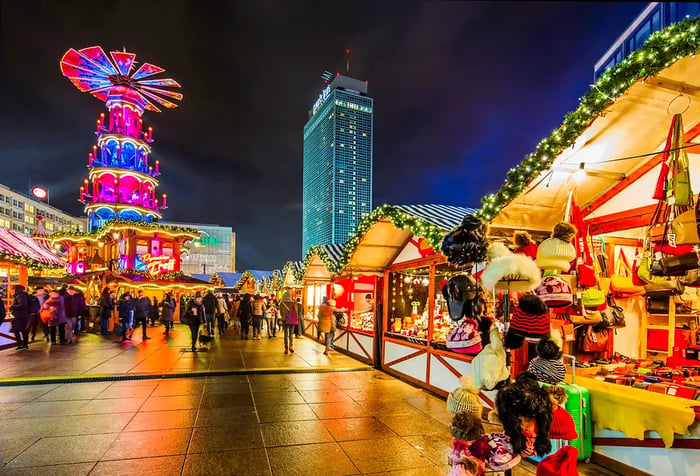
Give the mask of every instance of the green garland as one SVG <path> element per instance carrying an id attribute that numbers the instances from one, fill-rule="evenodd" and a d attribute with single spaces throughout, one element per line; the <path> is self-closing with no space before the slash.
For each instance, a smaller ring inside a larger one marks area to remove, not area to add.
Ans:
<path id="1" fill-rule="evenodd" d="M 14 263 L 28 268 L 33 270 L 52 269 L 65 269 L 65 265 L 43 263 L 43 262 L 36 260 L 32 258 L 20 256 L 9 253 L 4 252 L 0 252 L 0 260 Z"/>
<path id="2" fill-rule="evenodd" d="M 199 235 L 199 230 L 195 228 L 161 224 L 156 222 L 144 222 L 135 220 L 109 219 L 101 228 L 88 232 L 64 232 L 51 235 L 50 239 L 54 241 L 64 238 L 96 238 L 105 234 L 110 227 L 116 225 L 121 225 L 136 226 L 158 230 L 162 230 L 170 232 L 179 232 Z"/>
<path id="3" fill-rule="evenodd" d="M 697 35 L 700 27 L 700 19 L 694 18 L 674 24 L 650 36 L 641 48 L 632 53 L 622 62 L 606 71 L 591 87 L 589 92 L 580 99 L 580 106 L 574 111 L 567 114 L 561 126 L 538 144 L 534 152 L 528 154 L 518 166 L 509 170 L 504 184 L 497 193 L 488 195 L 482 198 L 482 207 L 476 214 L 488 222 L 499 213 L 505 205 L 520 194 L 527 187 L 529 183 L 551 167 L 556 157 L 565 149 L 572 146 L 586 128 L 638 80 L 644 81 L 684 57 L 696 54 L 700 49 L 700 42 Z"/>
<path id="4" fill-rule="evenodd" d="M 424 238 L 434 249 L 439 250 L 443 239 L 447 231 L 440 228 L 427 222 L 423 219 L 407 213 L 394 206 L 388 205 L 382 205 L 361 218 L 354 234 L 346 243 L 343 251 L 343 255 L 340 259 L 337 268 L 337 272 L 348 263 L 351 255 L 361 239 L 367 232 L 372 225 L 381 220 L 387 218 L 391 221 L 394 226 L 400 229 L 408 229 L 416 236 Z"/>

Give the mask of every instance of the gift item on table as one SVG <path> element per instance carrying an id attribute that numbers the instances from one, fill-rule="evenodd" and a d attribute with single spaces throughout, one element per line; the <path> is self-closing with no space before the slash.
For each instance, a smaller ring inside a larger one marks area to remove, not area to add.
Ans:
<path id="1" fill-rule="evenodd" d="M 571 267 L 571 262 L 576 259 L 576 249 L 571 242 L 576 233 L 576 228 L 568 222 L 563 221 L 556 224 L 552 232 L 551 237 L 543 241 L 538 247 L 537 256 L 535 261 L 538 267 L 544 270 L 557 270 L 567 272 Z"/>
<path id="2" fill-rule="evenodd" d="M 489 248 L 488 253 L 489 263 L 482 274 L 482 283 L 486 289 L 498 288 L 518 292 L 528 292 L 536 288 L 541 283 L 541 272 L 533 260 L 527 256 L 513 253 L 501 242 L 495 242 Z"/>

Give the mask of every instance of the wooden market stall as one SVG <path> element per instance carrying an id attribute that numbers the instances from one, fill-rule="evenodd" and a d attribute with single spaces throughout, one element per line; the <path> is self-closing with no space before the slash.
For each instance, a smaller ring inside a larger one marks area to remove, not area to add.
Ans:
<path id="1" fill-rule="evenodd" d="M 663 165 L 675 151 L 683 150 L 688 153 L 690 182 L 694 193 L 700 192 L 700 94 L 699 19 L 692 19 L 671 26 L 652 36 L 641 49 L 603 75 L 582 99 L 578 109 L 567 115 L 563 123 L 517 166 L 509 171 L 507 181 L 497 193 L 484 198 L 480 215 L 491 223 L 491 234 L 509 238 L 515 229 L 547 234 L 564 216 L 571 195 L 582 211 L 584 227 L 600 247 L 598 253 L 607 257 L 610 274 L 625 273 L 623 262 L 633 263 L 636 255 L 643 254 L 647 230 L 659 202 L 652 197 Z M 669 396 L 671 400 L 653 399 L 648 390 L 626 387 L 617 392 L 613 384 L 584 378 L 576 382 L 590 387 L 594 424 L 594 459 L 625 474 L 695 474 L 700 472 L 700 431 L 691 407 L 700 403 Z M 667 297 L 666 310 L 649 312 L 644 296 L 615 300 L 624 310 L 626 326 L 611 333 L 611 350 L 636 359 L 651 359 L 700 366 L 700 360 L 677 359 L 695 343 L 683 342 L 687 333 L 677 332 L 683 324 L 689 329 L 698 325 L 698 301 L 684 305 L 683 311 L 676 311 L 676 299 Z M 666 148 L 672 123 L 681 119 L 685 138 L 673 148 Z M 621 410 L 651 400 L 644 410 L 646 418 L 633 417 Z M 677 416 L 678 424 L 669 432 L 668 422 Z M 623 413 L 628 416 L 623 419 L 615 417 Z M 674 253 L 670 246 L 663 253 Z"/>
<path id="2" fill-rule="evenodd" d="M 0 305 L 4 306 L 8 316 L 0 328 L 0 347 L 16 343 L 14 337 L 9 331 L 12 318 L 9 312 L 14 286 L 22 284 L 28 291 L 29 275 L 39 277 L 49 274 L 65 275 L 66 262 L 57 255 L 44 243 L 28 235 L 4 228 L 0 228 Z"/>
<path id="3" fill-rule="evenodd" d="M 304 329 L 304 335 L 315 339 L 319 338 L 318 331 L 318 309 L 323 299 L 332 297 L 332 278 L 337 272 L 338 263 L 343 254 L 344 249 L 342 245 L 317 245 L 309 249 L 301 265 L 303 272 L 301 276 L 301 296 L 296 295 L 297 288 L 288 290 L 297 297 L 301 297 L 303 309 Z"/>

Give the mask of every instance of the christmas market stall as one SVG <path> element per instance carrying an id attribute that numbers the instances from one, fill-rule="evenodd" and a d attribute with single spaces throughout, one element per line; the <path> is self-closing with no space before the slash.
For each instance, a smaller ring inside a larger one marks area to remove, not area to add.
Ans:
<path id="1" fill-rule="evenodd" d="M 700 176 L 700 39 L 698 18 L 680 22 L 652 35 L 641 48 L 605 72 L 581 99 L 580 106 L 566 116 L 563 123 L 518 165 L 508 171 L 506 182 L 497 193 L 484 198 L 479 215 L 490 224 L 490 236 L 509 245 L 524 246 L 532 239 L 532 256 L 545 273 L 543 285 L 534 291 L 547 304 L 552 332 L 563 330 L 564 351 L 586 362 L 576 383 L 590 390 L 590 407 L 594 428 L 592 436 L 593 459 L 624 474 L 695 474 L 700 472 L 700 401 L 699 322 L 698 235 Z M 512 353 L 514 367 L 523 371 L 535 356 L 534 346 L 525 345 Z M 562 221 L 575 225 L 575 231 L 562 234 Z M 536 239 L 552 232 L 552 237 L 536 246 Z"/>
<path id="2" fill-rule="evenodd" d="M 304 273 L 303 261 L 287 261 L 282 268 L 281 285 L 281 289 L 302 289 L 302 277 Z"/>
<path id="3" fill-rule="evenodd" d="M 38 278 L 58 272 L 65 275 L 66 262 L 37 240 L 28 235 L 4 228 L 0 228 L 0 305 L 4 306 L 8 317 L 2 324 L 0 331 L 0 347 L 15 343 L 15 338 L 10 334 L 9 329 L 11 322 L 9 307 L 14 286 L 21 285 L 28 289 L 29 278 L 34 276 Z"/>
<path id="4" fill-rule="evenodd" d="M 468 338 L 474 340 L 474 346 L 461 346 L 467 339 L 458 341 L 461 348 L 453 347 L 447 340 L 451 332 L 456 333 L 460 324 L 449 317 L 442 289 L 449 279 L 465 272 L 447 263 L 447 258 L 438 251 L 444 236 L 475 209 L 438 205 L 392 206 L 384 205 L 362 219 L 354 235 L 348 241 L 338 276 L 365 286 L 373 286 L 374 333 L 366 332 L 366 320 L 363 313 L 353 315 L 345 329 L 349 352 L 375 360 L 386 371 L 441 394 L 445 395 L 459 386 L 459 376 L 470 372 L 472 358 L 482 348 L 476 328 Z M 353 293 L 353 305 L 364 304 L 367 292 Z"/>
<path id="5" fill-rule="evenodd" d="M 301 297 L 303 306 L 304 330 L 305 335 L 312 338 L 319 338 L 318 329 L 318 309 L 324 298 L 332 298 L 331 283 L 332 279 L 338 269 L 338 262 L 343 255 L 343 245 L 317 245 L 309 249 L 302 263 L 303 274 L 301 275 L 302 295 L 298 296 L 296 287 L 289 290 L 296 298 Z"/>
<path id="6" fill-rule="evenodd" d="M 239 294 L 262 294 L 264 290 L 264 282 L 272 277 L 272 271 L 250 270 L 245 270 L 240 276 L 234 287 L 235 292 Z"/>

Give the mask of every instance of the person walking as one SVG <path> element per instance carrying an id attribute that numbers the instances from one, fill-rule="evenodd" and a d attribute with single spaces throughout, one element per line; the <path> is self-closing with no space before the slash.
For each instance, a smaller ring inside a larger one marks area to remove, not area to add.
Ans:
<path id="1" fill-rule="evenodd" d="M 197 343 L 200 325 L 205 322 L 205 310 L 202 297 L 200 292 L 196 292 L 195 298 L 189 301 L 182 319 L 190 328 L 191 336 L 191 348 L 192 352 L 197 352 Z"/>
<path id="2" fill-rule="evenodd" d="M 253 324 L 253 340 L 261 340 L 261 330 L 265 309 L 265 303 L 260 295 L 256 295 L 252 303 L 253 314 L 252 318 Z"/>
<path id="3" fill-rule="evenodd" d="M 142 341 L 151 339 L 147 335 L 147 326 L 148 320 L 151 310 L 151 303 L 149 298 L 144 296 L 142 290 L 138 290 L 136 299 L 133 300 L 134 314 L 134 322 L 135 326 L 141 325 L 142 329 Z"/>
<path id="4" fill-rule="evenodd" d="M 205 317 L 206 331 L 208 335 L 213 336 L 213 330 L 216 311 L 218 303 L 216 298 L 210 289 L 203 298 L 202 303 L 204 306 L 205 313 Z"/>
<path id="5" fill-rule="evenodd" d="M 324 355 L 329 355 L 330 347 L 333 341 L 336 328 L 335 318 L 333 313 L 333 309 L 327 297 L 324 297 L 318 311 L 318 327 L 319 333 L 324 333 L 325 337 L 325 346 Z"/>
<path id="6" fill-rule="evenodd" d="M 44 335 L 46 341 L 48 337 L 48 328 L 41 320 L 40 313 L 41 307 L 48 297 L 48 293 L 41 286 L 35 289 L 33 294 L 29 296 L 29 307 L 30 317 L 28 331 L 32 342 L 35 340 L 35 335 L 38 328 L 41 325 Z"/>
<path id="7" fill-rule="evenodd" d="M 159 305 L 158 298 L 154 296 L 153 298 L 153 302 L 150 309 L 149 316 L 150 324 L 152 327 L 157 325 L 156 324 L 157 320 L 158 322 L 159 314 Z"/>
<path id="8" fill-rule="evenodd" d="M 175 302 L 170 293 L 166 293 L 160 305 L 162 309 L 161 310 L 160 318 L 166 328 L 164 334 L 167 338 L 169 336 L 169 332 L 173 327 L 173 316 L 176 303 Z"/>
<path id="9" fill-rule="evenodd" d="M 14 319 L 12 323 L 12 329 L 18 344 L 16 350 L 28 350 L 28 327 L 30 318 L 29 297 L 25 290 L 24 286 L 15 284 L 14 289 L 13 300 L 10 309 L 13 315 Z M 0 305 L 5 311 L 4 304 L 0 299 Z"/>
<path id="10" fill-rule="evenodd" d="M 230 318 L 231 318 L 237 334 L 241 337 L 241 322 L 239 318 L 239 310 L 241 302 L 240 296 L 236 295 L 233 300 L 231 304 Z"/>
<path id="11" fill-rule="evenodd" d="M 299 316 L 298 323 L 295 329 L 295 338 L 299 339 L 299 337 L 304 335 L 303 309 L 301 302 L 301 298 L 296 298 L 297 315 Z"/>
<path id="12" fill-rule="evenodd" d="M 278 310 L 274 299 L 270 299 L 270 301 L 267 306 L 265 310 L 265 318 L 267 329 L 268 338 L 276 337 L 277 325 L 277 314 Z"/>
<path id="13" fill-rule="evenodd" d="M 114 298 L 108 287 L 105 287 L 102 291 L 100 298 L 98 302 L 100 307 L 101 329 L 101 335 L 105 336 L 109 334 L 109 320 L 115 305 Z"/>
<path id="14" fill-rule="evenodd" d="M 289 352 L 294 353 L 293 342 L 293 338 L 294 328 L 297 326 L 299 317 L 296 304 L 288 292 L 285 293 L 280 304 L 280 313 L 284 321 L 284 355 L 288 354 Z"/>
<path id="15" fill-rule="evenodd" d="M 248 340 L 249 331 L 249 327 L 253 316 L 253 311 L 252 304 L 253 296 L 249 294 L 245 294 L 240 304 L 238 311 L 238 316 L 240 320 L 241 326 L 241 338 L 247 340 Z"/>
<path id="16" fill-rule="evenodd" d="M 57 343 L 56 339 L 57 329 L 60 346 L 66 344 L 66 334 L 65 336 L 67 317 L 66 319 L 64 300 L 62 296 L 56 291 L 51 291 L 48 298 L 42 306 L 42 319 L 49 325 L 50 331 L 50 341 L 53 345 Z"/>
<path id="17" fill-rule="evenodd" d="M 84 301 L 73 286 L 67 288 L 66 293 L 63 297 L 64 303 L 64 307 L 67 321 L 66 328 L 66 339 L 67 343 L 73 343 L 79 333 L 79 321 L 81 317 L 87 309 Z"/>
<path id="18" fill-rule="evenodd" d="M 117 306 L 119 317 L 122 327 L 122 335 L 121 342 L 130 341 L 133 333 L 134 309 L 134 305 L 131 294 L 126 291 L 120 298 Z"/>
<path id="19" fill-rule="evenodd" d="M 217 305 L 216 316 L 218 336 L 222 336 L 225 332 L 227 323 L 226 316 L 228 310 L 226 302 L 223 296 L 220 293 L 217 298 Z"/>

